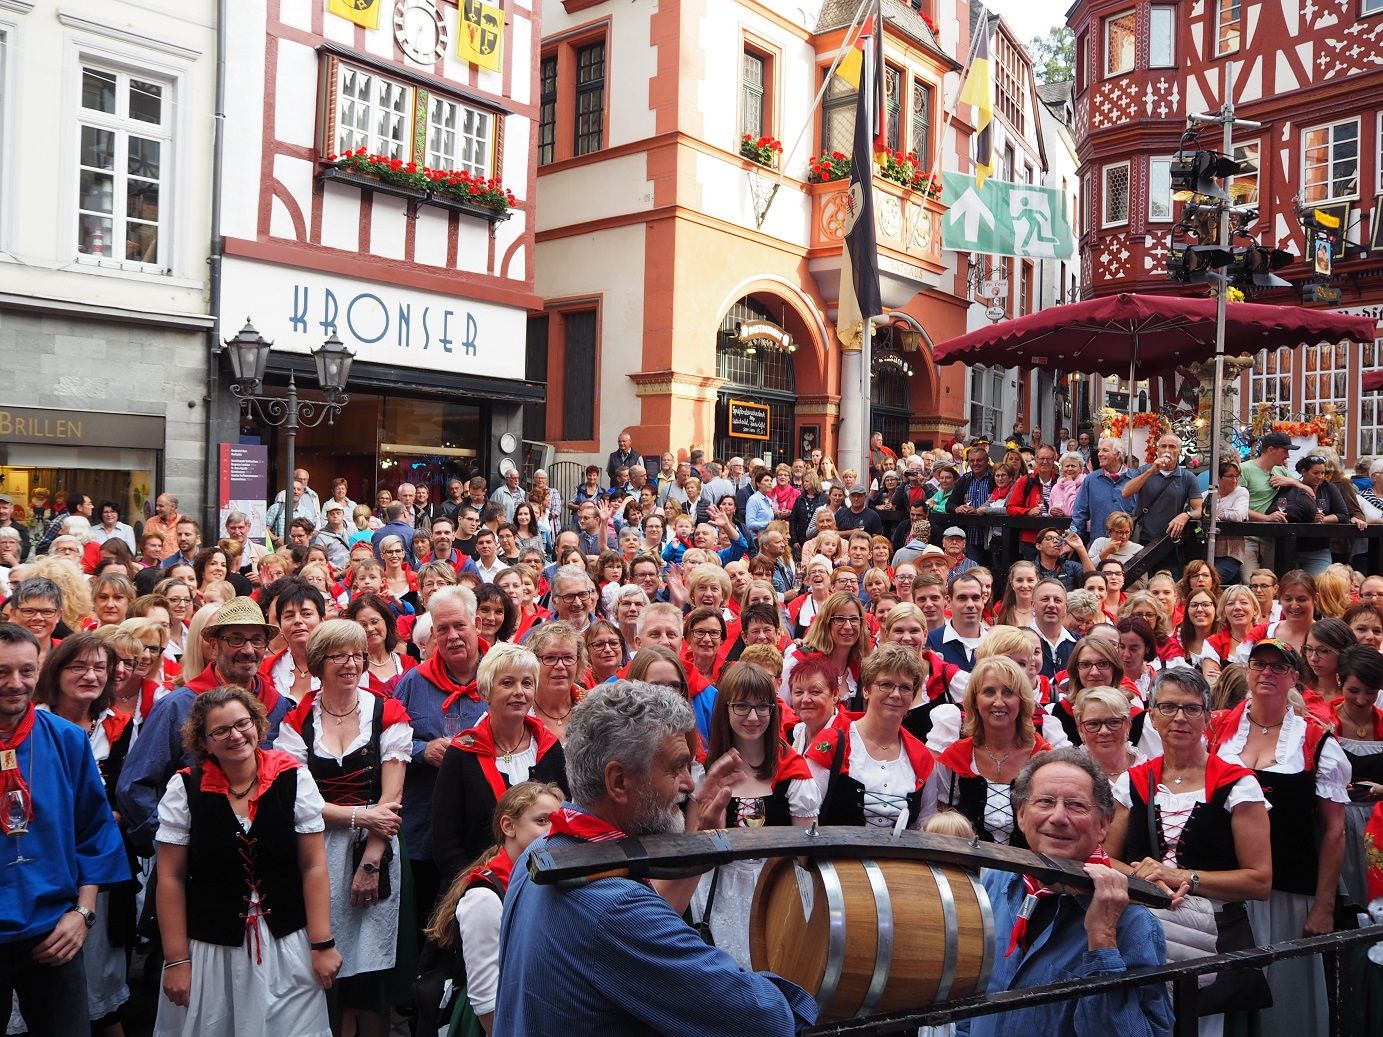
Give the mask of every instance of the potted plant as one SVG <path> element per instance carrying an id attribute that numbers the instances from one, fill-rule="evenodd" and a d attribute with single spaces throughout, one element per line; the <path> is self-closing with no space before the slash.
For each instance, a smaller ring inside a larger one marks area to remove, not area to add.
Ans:
<path id="1" fill-rule="evenodd" d="M 339 155 L 328 155 L 328 161 L 338 169 L 378 180 L 383 183 L 424 191 L 428 190 L 427 170 L 413 162 L 381 155 L 369 154 L 364 147 Z"/>
<path id="2" fill-rule="evenodd" d="M 434 196 L 453 199 L 463 202 L 493 209 L 504 216 L 515 200 L 513 193 L 504 188 L 499 178 L 484 178 L 473 175 L 464 170 L 428 170 L 429 188 Z"/>
<path id="3" fill-rule="evenodd" d="M 462 170 L 433 169 L 413 162 L 369 153 L 364 147 L 338 155 L 330 153 L 326 158 L 329 170 L 338 170 L 355 178 L 375 181 L 398 194 L 455 208 L 459 205 L 464 208 L 477 207 L 494 211 L 494 218 L 507 218 L 509 209 L 516 201 L 513 193 L 505 188 L 499 178 L 483 178 Z"/>
<path id="4" fill-rule="evenodd" d="M 764 166 L 772 167 L 776 161 L 776 157 L 782 153 L 783 149 L 782 142 L 768 135 L 756 136 L 747 133 L 742 135 L 740 146 L 740 152 L 741 156 Z"/>
<path id="5" fill-rule="evenodd" d="M 929 197 L 936 198 L 940 196 L 940 182 L 923 169 L 915 153 L 898 151 L 886 147 L 876 151 L 875 160 L 878 168 L 878 176 L 912 190 L 925 190 Z"/>
<path id="6" fill-rule="evenodd" d="M 810 162 L 808 181 L 814 183 L 823 183 L 846 179 L 852 170 L 850 157 L 839 151 L 831 151 L 812 158 Z"/>

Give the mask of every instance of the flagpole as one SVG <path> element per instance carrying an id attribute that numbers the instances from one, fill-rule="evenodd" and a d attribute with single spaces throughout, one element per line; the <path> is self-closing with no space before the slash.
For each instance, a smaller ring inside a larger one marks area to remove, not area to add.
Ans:
<path id="1" fill-rule="evenodd" d="M 981 32 L 976 32 L 970 41 L 969 50 L 954 100 L 949 110 L 944 112 L 944 119 L 939 140 L 944 144 L 946 133 L 952 122 L 959 106 L 961 93 L 972 68 Z M 940 170 L 943 147 L 939 145 L 934 151 L 926 183 L 930 185 Z M 982 28 L 984 36 L 990 33 L 990 17 L 986 10 L 983 22 L 977 28 Z"/>
<path id="2" fill-rule="evenodd" d="M 755 213 L 760 228 L 783 182 L 784 169 L 795 154 L 813 123 L 816 115 L 823 103 L 825 93 L 839 65 L 855 44 L 854 32 L 866 10 L 875 0 L 863 0 L 845 33 L 843 42 L 823 79 L 814 101 L 791 147 L 784 152 L 777 173 L 777 177 L 765 201 L 762 212 Z"/>

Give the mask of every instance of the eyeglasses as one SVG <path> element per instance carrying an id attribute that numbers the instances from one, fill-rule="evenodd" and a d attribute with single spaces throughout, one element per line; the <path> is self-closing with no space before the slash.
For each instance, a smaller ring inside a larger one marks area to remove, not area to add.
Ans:
<path id="1" fill-rule="evenodd" d="M 1302 648 L 1303 654 L 1310 656 L 1321 656 L 1335 654 L 1339 654 L 1336 649 L 1323 646 L 1313 646 L 1308 644 Z"/>
<path id="2" fill-rule="evenodd" d="M 588 647 L 593 650 L 620 650 L 622 646 L 619 640 L 611 638 L 594 641 L 589 643 Z"/>
<path id="3" fill-rule="evenodd" d="M 116 664 L 117 668 L 122 668 L 131 669 L 137 664 L 137 660 L 116 655 Z"/>
<path id="4" fill-rule="evenodd" d="M 1116 717 L 1112 718 L 1086 720 L 1080 721 L 1080 726 L 1086 733 L 1094 735 L 1103 731 L 1114 732 L 1129 721 L 1129 717 Z"/>
<path id="5" fill-rule="evenodd" d="M 58 608 L 48 608 L 26 607 L 21 606 L 18 610 L 19 615 L 26 619 L 44 619 L 46 620 L 55 618 L 59 613 Z"/>
<path id="6" fill-rule="evenodd" d="M 1054 812 L 1058 806 L 1063 806 L 1067 813 L 1074 817 L 1086 817 L 1093 811 L 1091 804 L 1079 799 L 1069 800 L 1048 796 L 1033 797 L 1029 802 L 1029 807 L 1044 813 Z"/>
<path id="7" fill-rule="evenodd" d="M 862 619 L 858 616 L 833 616 L 830 620 L 831 623 L 839 625 L 851 625 L 858 626 L 862 624 Z"/>
<path id="8" fill-rule="evenodd" d="M 770 716 L 773 706 L 769 703 L 757 703 L 737 702 L 729 705 L 729 709 L 736 715 L 740 717 L 747 717 L 752 713 L 758 717 L 763 718 Z"/>
<path id="9" fill-rule="evenodd" d="M 719 639 L 723 636 L 718 628 L 707 628 L 697 629 L 695 628 L 691 630 L 691 634 L 695 639 L 702 640 Z"/>
<path id="10" fill-rule="evenodd" d="M 218 743 L 227 741 L 233 731 L 247 736 L 256 730 L 255 718 L 247 716 L 231 724 L 222 726 L 207 732 L 206 737 L 209 741 L 218 742 Z"/>
<path id="11" fill-rule="evenodd" d="M 219 640 L 230 648 L 237 649 L 245 647 L 247 644 L 257 649 L 265 649 L 269 642 L 269 638 L 263 635 L 246 636 L 239 634 L 228 634 L 220 636 Z"/>
<path id="12" fill-rule="evenodd" d="M 326 655 L 324 658 L 327 662 L 333 665 L 345 665 L 351 662 L 363 663 L 367 657 L 366 653 L 362 652 L 357 652 L 353 653 L 338 653 Z"/>
<path id="13" fill-rule="evenodd" d="M 887 680 L 875 680 L 871 686 L 887 696 L 896 693 L 908 698 L 915 693 L 915 686 L 903 683 L 897 683 Z"/>
<path id="14" fill-rule="evenodd" d="M 590 594 L 586 591 L 556 595 L 557 600 L 565 604 L 571 605 L 589 600 Z"/>
<path id="15" fill-rule="evenodd" d="M 155 654 L 159 654 L 163 652 L 164 646 L 158 643 L 148 644 L 150 643 L 142 643 L 142 648 L 144 652 Z"/>
<path id="16" fill-rule="evenodd" d="M 1197 719 L 1203 716 L 1206 711 L 1204 704 L 1200 703 L 1177 704 L 1173 703 L 1157 703 L 1154 707 L 1160 715 L 1171 719 L 1180 713 L 1188 719 Z"/>
<path id="17" fill-rule="evenodd" d="M 80 675 L 89 672 L 99 675 L 105 674 L 107 670 L 107 664 L 103 662 L 87 663 L 75 661 L 64 667 L 65 671 L 74 675 Z"/>
<path id="18" fill-rule="evenodd" d="M 570 655 L 546 655 L 538 657 L 539 662 L 544 665 L 550 667 L 574 667 L 577 663 L 577 657 Z"/>
<path id="19" fill-rule="evenodd" d="M 1294 668 L 1287 662 L 1269 662 L 1259 659 L 1249 659 L 1248 668 L 1253 671 L 1266 671 L 1275 675 L 1281 676 L 1292 672 Z"/>
<path id="20" fill-rule="evenodd" d="M 1113 664 L 1107 660 L 1099 659 L 1093 660 L 1081 660 L 1076 665 L 1077 670 L 1083 672 L 1087 672 L 1095 670 L 1113 670 Z"/>

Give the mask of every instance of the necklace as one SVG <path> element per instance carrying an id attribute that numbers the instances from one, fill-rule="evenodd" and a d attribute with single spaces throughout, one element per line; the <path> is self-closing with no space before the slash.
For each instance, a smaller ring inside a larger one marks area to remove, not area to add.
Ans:
<path id="1" fill-rule="evenodd" d="M 1261 734 L 1266 735 L 1274 728 L 1281 727 L 1284 721 L 1280 720 L 1276 724 L 1268 725 L 1264 725 L 1254 719 L 1251 713 L 1246 710 L 1246 714 L 1251 724 L 1259 728 Z"/>
<path id="2" fill-rule="evenodd" d="M 512 747 L 506 748 L 500 745 L 497 737 L 495 740 L 496 750 L 506 764 L 512 762 L 513 755 L 521 748 L 528 737 L 528 732 L 526 730 L 521 733 L 519 740 Z"/>
<path id="3" fill-rule="evenodd" d="M 549 713 L 534 701 L 535 708 L 546 717 L 555 723 L 561 725 L 566 723 L 572 711 L 570 705 L 566 712 L 559 716 Z"/>
<path id="4" fill-rule="evenodd" d="M 244 799 L 257 784 L 257 767 L 251 780 L 242 791 L 237 791 L 227 783 L 227 789 L 229 794 L 233 799 L 240 800 Z"/>
<path id="5" fill-rule="evenodd" d="M 875 741 L 867 736 L 861 731 L 861 737 L 867 748 L 873 749 L 878 755 L 876 759 L 894 751 L 896 745 L 892 744 L 887 746 Z"/>
<path id="6" fill-rule="evenodd" d="M 327 708 L 324 699 L 319 700 L 323 712 L 335 719 L 338 726 L 344 725 L 345 719 L 358 712 L 359 708 L 359 703 L 358 698 L 351 708 L 343 713 L 336 713 Z"/>
<path id="7" fill-rule="evenodd" d="M 982 751 L 990 758 L 996 770 L 1001 772 L 1004 766 L 1013 754 L 1014 750 L 1011 750 L 1001 756 L 995 752 L 986 747 L 982 747 Z"/>

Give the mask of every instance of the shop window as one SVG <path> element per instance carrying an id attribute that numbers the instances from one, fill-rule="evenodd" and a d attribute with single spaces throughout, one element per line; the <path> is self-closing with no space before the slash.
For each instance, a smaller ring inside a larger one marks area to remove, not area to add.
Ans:
<path id="1" fill-rule="evenodd" d="M 1302 136 L 1303 148 L 1303 199 L 1308 203 L 1358 197 L 1359 120 L 1353 119 L 1304 130 Z"/>
<path id="2" fill-rule="evenodd" d="M 772 134 L 771 88 L 773 72 L 772 57 L 759 50 L 746 45 L 742 54 L 741 81 L 741 131 L 756 138 Z"/>
<path id="3" fill-rule="evenodd" d="M 1103 170 L 1102 213 L 1101 226 L 1106 227 L 1126 225 L 1129 219 L 1129 162 L 1123 162 L 1105 166 Z"/>
<path id="4" fill-rule="evenodd" d="M 933 102 L 933 86 L 920 79 L 914 79 L 912 95 L 911 149 L 916 155 L 922 169 L 930 169 L 932 160 L 932 145 L 931 141 L 932 127 L 931 117 Z"/>
<path id="5" fill-rule="evenodd" d="M 329 81 L 335 84 L 334 102 L 323 119 L 325 151 L 339 154 L 365 147 L 366 152 L 440 169 L 457 170 L 488 178 L 498 166 L 497 112 L 438 93 L 423 85 L 349 64 L 332 54 L 327 57 Z"/>
<path id="6" fill-rule="evenodd" d="M 745 321 L 764 322 L 781 326 L 782 316 L 750 297 L 733 304 L 723 320 L 717 338 L 716 375 L 730 383 L 722 389 L 717 403 L 715 453 L 722 458 L 735 455 L 761 457 L 768 453 L 775 461 L 793 458 L 796 388 L 793 355 L 768 343 L 740 343 L 737 334 L 740 323 Z M 733 399 L 769 406 L 769 440 L 745 439 L 729 436 L 728 403 Z"/>
<path id="7" fill-rule="evenodd" d="M 1292 350 L 1285 346 L 1272 351 L 1262 350 L 1256 354 L 1249 376 L 1249 405 L 1254 408 L 1261 403 L 1267 403 L 1280 409 L 1281 414 L 1290 412 L 1292 404 Z"/>
<path id="8" fill-rule="evenodd" d="M 1104 73 L 1107 77 L 1131 72 L 1134 66 L 1135 42 L 1135 10 L 1129 10 L 1107 17 L 1104 21 Z M 1238 0 L 1234 0 L 1236 7 Z"/>
<path id="9" fill-rule="evenodd" d="M 1166 68 L 1175 67 L 1175 8 L 1171 6 L 1153 6 L 1150 11 L 1149 32 L 1149 67 L 1154 68 Z"/>
<path id="10" fill-rule="evenodd" d="M 605 87 L 605 41 L 601 40 L 579 48 L 576 53 L 576 103 L 574 147 L 574 155 L 588 154 L 602 149 L 604 136 Z"/>
<path id="11" fill-rule="evenodd" d="M 1027 73 L 1026 64 L 1018 49 L 1001 31 L 995 34 L 996 102 L 998 111 L 1021 136 L 1025 133 L 1025 84 Z"/>
<path id="12" fill-rule="evenodd" d="M 901 149 L 901 112 L 903 75 L 899 69 L 890 65 L 885 65 L 883 78 L 884 86 L 885 141 L 890 148 L 896 151 Z"/>
<path id="13" fill-rule="evenodd" d="M 1169 222 L 1173 214 L 1173 203 L 1170 186 L 1170 157 L 1157 157 L 1149 159 L 1149 191 L 1148 220 L 1154 222 Z"/>
<path id="14" fill-rule="evenodd" d="M 87 259 L 111 261 L 123 267 L 161 272 L 169 267 L 165 246 L 164 205 L 171 138 L 172 89 L 170 82 L 84 62 L 81 67 L 77 254 Z"/>
<path id="15" fill-rule="evenodd" d="M 538 164 L 543 165 L 553 162 L 556 152 L 556 141 L 558 90 L 558 59 L 554 54 L 543 58 L 540 64 L 540 99 L 538 129 Z"/>
<path id="16" fill-rule="evenodd" d="M 871 380 L 871 398 L 870 432 L 881 432 L 885 444 L 896 451 L 902 443 L 910 438 L 909 378 L 906 374 L 893 365 L 880 365 L 876 369 Z"/>
<path id="17" fill-rule="evenodd" d="M 596 353 L 596 312 L 592 310 L 564 312 L 561 316 L 564 338 L 564 376 L 561 439 L 571 441 L 586 441 L 595 439 Z"/>
<path id="18" fill-rule="evenodd" d="M 856 91 L 827 69 L 823 69 L 823 74 L 828 76 L 822 107 L 821 139 L 823 152 L 828 153 L 837 151 L 847 155 L 851 154 L 856 104 Z"/>
<path id="19" fill-rule="evenodd" d="M 1240 46 L 1241 30 L 1241 0 L 1213 0 L 1215 15 L 1215 53 L 1217 57 L 1237 52 Z"/>

